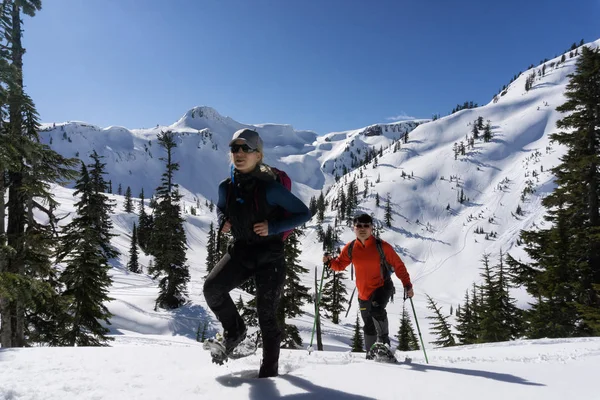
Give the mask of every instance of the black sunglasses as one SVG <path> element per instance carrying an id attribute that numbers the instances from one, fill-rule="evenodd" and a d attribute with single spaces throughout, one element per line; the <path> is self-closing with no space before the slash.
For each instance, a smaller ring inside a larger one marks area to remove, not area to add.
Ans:
<path id="1" fill-rule="evenodd" d="M 360 229 L 363 228 L 370 228 L 371 226 L 371 224 L 369 223 L 356 223 L 355 226 L 356 227 Z"/>
<path id="2" fill-rule="evenodd" d="M 230 152 L 233 153 L 237 153 L 240 149 L 245 153 L 252 153 L 257 151 L 257 150 L 250 147 L 246 144 L 234 144 L 230 146 Z"/>

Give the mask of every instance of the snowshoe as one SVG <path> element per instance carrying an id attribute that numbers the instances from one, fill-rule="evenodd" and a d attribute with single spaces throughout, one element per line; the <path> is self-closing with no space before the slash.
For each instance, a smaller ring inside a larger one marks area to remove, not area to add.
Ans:
<path id="1" fill-rule="evenodd" d="M 377 362 L 392 363 L 397 363 L 397 359 L 395 358 L 394 353 L 391 349 L 389 345 L 384 343 L 377 342 L 373 344 L 373 345 L 369 351 L 367 358 L 373 360 Z"/>
<path id="2" fill-rule="evenodd" d="M 227 343 L 219 333 L 213 338 L 206 339 L 203 343 L 203 349 L 211 351 L 212 362 L 219 365 L 223 365 L 229 359 L 239 359 L 256 353 L 258 346 L 258 332 L 247 336 L 244 334 L 238 342 L 237 340 L 237 344 L 233 343 Z M 228 344 L 232 345 L 236 346 L 229 350 L 227 350 Z"/>

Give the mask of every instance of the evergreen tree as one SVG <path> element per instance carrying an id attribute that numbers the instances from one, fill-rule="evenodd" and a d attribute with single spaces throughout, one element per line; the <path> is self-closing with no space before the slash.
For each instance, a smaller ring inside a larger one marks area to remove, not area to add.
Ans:
<path id="1" fill-rule="evenodd" d="M 596 310 L 600 308 L 600 296 L 594 285 L 600 284 L 600 129 L 600 49 L 591 50 L 585 47 L 577 61 L 575 74 L 571 74 L 565 93 L 567 101 L 556 110 L 568 114 L 556 124 L 562 131 L 551 135 L 551 139 L 566 147 L 567 151 L 560 163 L 552 170 L 556 177 L 557 189 L 542 201 L 547 210 L 546 220 L 552 224 L 551 228 L 539 231 L 525 231 L 521 236 L 525 244 L 525 250 L 534 262 L 528 264 L 518 262 L 509 256 L 507 261 L 517 282 L 525 285 L 535 302 L 525 314 L 527 321 L 527 335 L 531 338 L 584 336 L 600 334 L 594 327 L 595 321 L 586 310 Z"/>
<path id="2" fill-rule="evenodd" d="M 484 120 L 482 116 L 478 116 L 477 120 L 476 121 L 476 125 L 479 131 L 484 129 L 484 123 L 483 125 Z"/>
<path id="3" fill-rule="evenodd" d="M 166 169 L 161 178 L 161 184 L 156 190 L 158 199 L 154 214 L 154 228 L 151 240 L 150 252 L 154 257 L 155 263 L 150 273 L 159 278 L 159 295 L 156 301 L 156 306 L 168 309 L 175 309 L 186 303 L 187 283 L 190 278 L 189 269 L 186 263 L 186 250 L 187 244 L 185 232 L 183 225 L 184 221 L 180 214 L 180 203 L 181 196 L 178 190 L 178 185 L 173 182 L 174 174 L 179 168 L 179 164 L 173 161 L 173 150 L 176 146 L 173 131 L 167 131 L 159 133 L 158 138 L 159 145 L 167 152 L 167 157 L 160 157 L 160 160 L 165 162 Z"/>
<path id="4" fill-rule="evenodd" d="M 206 266 L 207 276 L 214 268 L 218 260 L 216 256 L 217 254 L 217 249 L 216 236 L 214 226 L 215 225 L 211 222 L 209 229 L 207 243 L 206 247 L 207 253 L 206 262 Z"/>
<path id="5" fill-rule="evenodd" d="M 256 305 L 256 298 L 254 297 L 245 305 L 243 307 L 241 314 L 241 316 L 247 326 L 255 327 L 258 326 L 258 315 Z"/>
<path id="6" fill-rule="evenodd" d="M 124 208 L 125 212 L 130 213 L 134 212 L 133 211 L 133 204 L 131 196 L 131 190 L 129 186 L 128 186 L 125 193 L 125 201 Z"/>
<path id="7" fill-rule="evenodd" d="M 507 272 L 507 268 L 504 263 L 504 253 L 500 251 L 498 264 L 495 265 L 494 270 L 496 280 L 499 309 L 499 317 L 503 324 L 503 338 L 500 340 L 513 340 L 518 338 L 522 332 L 522 311 L 516 305 L 516 300 L 510 296 L 510 289 L 514 287 Z"/>
<path id="8" fill-rule="evenodd" d="M 431 333 L 437 337 L 437 340 L 430 342 L 436 346 L 447 347 L 456 345 L 455 340 L 451 331 L 451 327 L 448 321 L 448 316 L 442 315 L 441 309 L 429 295 L 427 295 L 428 304 L 427 308 L 433 312 L 435 316 L 427 316 L 426 318 L 434 321 L 432 324 Z"/>
<path id="9" fill-rule="evenodd" d="M 360 322 L 359 313 L 357 313 L 357 314 L 354 327 L 354 333 L 352 337 L 351 348 L 351 352 L 364 352 L 364 343 L 361 326 L 360 327 Z"/>
<path id="10" fill-rule="evenodd" d="M 284 248 L 286 271 L 286 280 L 284 286 L 282 295 L 277 313 L 279 323 L 283 330 L 282 347 L 287 348 L 302 348 L 302 341 L 297 326 L 286 323 L 286 319 L 292 319 L 303 315 L 302 307 L 306 302 L 310 301 L 309 288 L 302 284 L 301 277 L 310 271 L 299 263 L 299 258 L 301 254 L 300 243 L 299 237 L 302 232 L 298 229 L 294 229 L 287 238 L 284 244 Z"/>
<path id="11" fill-rule="evenodd" d="M 479 327 L 475 321 L 475 315 L 472 309 L 472 305 L 469 298 L 468 289 L 465 294 L 465 303 L 457 311 L 457 317 L 456 315 L 457 322 L 456 329 L 458 332 L 457 337 L 461 344 L 472 344 L 477 342 L 478 338 Z"/>
<path id="12" fill-rule="evenodd" d="M 317 213 L 317 201 L 315 197 L 313 196 L 312 196 L 309 202 L 309 209 L 312 217 L 313 216 Z"/>
<path id="13" fill-rule="evenodd" d="M 378 193 L 376 191 L 376 202 L 375 200 L 376 207 L 379 207 L 380 205 L 380 198 Z"/>
<path id="14" fill-rule="evenodd" d="M 401 351 L 408 351 L 419 350 L 420 348 L 418 340 L 408 313 L 403 303 L 403 308 L 401 318 L 400 325 L 397 336 L 398 342 L 397 349 Z"/>
<path id="15" fill-rule="evenodd" d="M 129 255 L 129 261 L 127 267 L 130 272 L 136 273 L 140 273 L 141 271 L 139 264 L 138 258 L 137 241 L 137 228 L 134 222 L 132 233 L 130 250 Z"/>
<path id="16" fill-rule="evenodd" d="M 479 131 L 476 124 L 473 124 L 472 133 L 474 139 L 478 139 L 479 137 Z"/>
<path id="17" fill-rule="evenodd" d="M 318 223 L 322 223 L 324 219 L 324 214 L 326 209 L 325 205 L 325 201 L 323 193 L 321 192 L 319 197 L 317 201 L 317 219 Z"/>
<path id="18" fill-rule="evenodd" d="M 348 225 L 351 225 L 355 212 L 358 207 L 358 187 L 354 178 L 347 186 L 346 201 L 346 212 L 345 212 L 347 220 L 346 220 Z"/>
<path id="19" fill-rule="evenodd" d="M 70 302 L 68 319 L 63 322 L 66 331 L 59 344 L 73 346 L 105 346 L 111 338 L 105 335 L 110 331 L 100 321 L 110 324 L 111 315 L 104 303 L 110 300 L 108 293 L 112 280 L 107 272 L 110 268 L 109 261 L 120 254 L 110 243 L 111 237 L 117 236 L 111 233 L 112 225 L 110 217 L 115 204 L 104 193 L 106 182 L 104 178 L 106 164 L 101 162 L 101 157 L 94 151 L 91 156 L 93 162 L 88 165 L 89 169 L 82 162 L 80 178 L 76 181 L 74 196 L 79 196 L 79 201 L 75 204 L 78 214 L 65 228 L 65 234 L 62 240 L 59 259 L 66 261 L 66 266 L 60 278 L 65 287 L 63 295 Z"/>
<path id="20" fill-rule="evenodd" d="M 145 205 L 144 192 L 143 187 L 140 196 L 140 201 L 138 219 L 137 237 L 139 246 L 144 252 L 149 253 L 150 240 L 154 223 L 152 215 L 147 214 L 145 210 Z"/>
<path id="21" fill-rule="evenodd" d="M 347 294 L 347 290 L 344 283 L 345 277 L 344 272 L 329 271 L 327 277 L 328 281 L 325 282 L 321 299 L 321 308 L 329 313 L 329 316 L 334 324 L 338 324 L 340 320 L 339 317 L 341 313 L 346 310 L 344 304 L 348 303 Z"/>
<path id="22" fill-rule="evenodd" d="M 330 254 L 334 254 L 335 250 L 338 240 L 338 236 L 336 232 L 332 226 L 328 224 L 326 232 L 324 233 L 323 244 L 323 249 L 324 253 Z"/>
<path id="23" fill-rule="evenodd" d="M 386 226 L 391 228 L 393 219 L 392 214 L 391 202 L 390 198 L 390 194 L 388 193 L 386 197 L 386 202 L 384 218 Z"/>
<path id="24" fill-rule="evenodd" d="M 23 91 L 23 55 L 25 51 L 22 45 L 22 13 L 33 17 L 41 8 L 41 0 L 6 0 L 0 7 L 0 216 L 0 317 L 3 321 L 0 332 L 0 346 L 4 348 L 25 346 L 35 342 L 50 342 L 55 333 L 54 314 L 61 311 L 57 301 L 58 292 L 57 271 L 50 259 L 54 243 L 53 235 L 56 218 L 53 213 L 56 203 L 51 192 L 50 183 L 61 183 L 63 178 L 69 180 L 75 176 L 72 168 L 78 164 L 74 161 L 64 158 L 39 141 L 39 118 L 33 100 Z M 34 219 L 34 209 L 46 213 L 49 223 L 41 224 Z M 8 190 L 8 204 L 4 200 Z"/>
<path id="25" fill-rule="evenodd" d="M 337 215 L 337 216 L 340 220 L 344 220 L 346 215 L 345 214 L 345 213 L 347 209 L 347 204 L 346 195 L 344 191 L 342 186 L 341 185 L 338 194 Z"/>
<path id="26" fill-rule="evenodd" d="M 490 142 L 492 138 L 492 132 L 490 123 L 489 122 L 485 125 L 484 129 L 483 138 L 484 142 Z"/>
<path id="27" fill-rule="evenodd" d="M 235 304 L 238 312 L 242 311 L 244 308 L 244 304 L 241 294 Z"/>
<path id="28" fill-rule="evenodd" d="M 483 271 L 481 275 L 483 279 L 483 284 L 481 288 L 484 294 L 482 306 L 481 319 L 479 327 L 479 341 L 485 343 L 509 340 L 510 336 L 505 325 L 505 321 L 501 319 L 500 312 L 501 314 L 500 288 L 489 263 L 489 254 L 482 255 Z"/>

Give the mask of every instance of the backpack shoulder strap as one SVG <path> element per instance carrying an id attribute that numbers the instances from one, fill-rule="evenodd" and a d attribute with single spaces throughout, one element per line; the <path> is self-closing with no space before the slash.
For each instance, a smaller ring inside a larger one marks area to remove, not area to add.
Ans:
<path id="1" fill-rule="evenodd" d="M 388 263 L 383 250 L 383 242 L 378 236 L 376 239 L 376 244 L 380 257 L 380 263 L 382 274 L 384 278 L 384 279 L 389 278 L 389 277 L 394 271 L 393 267 Z"/>
<path id="2" fill-rule="evenodd" d="M 349 257 L 352 263 L 352 255 L 353 249 L 356 239 L 354 239 L 349 243 L 348 252 Z"/>
<path id="3" fill-rule="evenodd" d="M 227 184 L 227 193 L 226 197 L 225 210 L 227 214 L 230 198 L 232 190 L 232 180 L 231 178 L 227 178 L 226 180 Z"/>

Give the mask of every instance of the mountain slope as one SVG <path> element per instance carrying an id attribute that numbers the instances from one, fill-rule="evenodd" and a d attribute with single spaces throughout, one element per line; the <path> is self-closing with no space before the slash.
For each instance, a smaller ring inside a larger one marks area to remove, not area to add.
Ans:
<path id="1" fill-rule="evenodd" d="M 175 177 L 185 195 L 186 227 L 189 247 L 188 258 L 192 273 L 189 305 L 175 312 L 153 311 L 157 285 L 146 276 L 130 274 L 122 268 L 127 263 L 128 237 L 136 216 L 123 214 L 122 196 L 112 196 L 120 203 L 114 218 L 116 232 L 122 235 L 113 241 L 123 253 L 112 272 L 115 283 L 109 308 L 115 314 L 113 332 L 127 336 L 133 332 L 161 335 L 183 335 L 194 337 L 199 317 L 209 316 L 201 293 L 207 230 L 215 217 L 204 204 L 206 199 L 216 201 L 217 183 L 228 175 L 227 145 L 232 133 L 241 127 L 257 128 L 265 140 L 267 162 L 286 170 L 294 180 L 293 190 L 306 201 L 324 189 L 331 204 L 340 188 L 354 178 L 362 191 L 369 181 L 367 196 L 361 199 L 360 210 L 373 213 L 382 227 L 382 237 L 393 245 L 406 263 L 415 285 L 415 304 L 419 320 L 426 316 L 425 292 L 437 300 L 446 312 L 461 302 L 465 291 L 479 278 L 480 257 L 488 252 L 495 264 L 500 250 L 521 258 L 525 254 L 515 243 L 521 229 L 543 229 L 541 199 L 555 187 L 550 169 L 558 164 L 563 150 L 550 142 L 549 134 L 556 131 L 556 121 L 562 117 L 554 109 L 565 101 L 563 93 L 577 58 L 569 58 L 562 64 L 556 59 L 548 61 L 544 76 L 537 77 L 531 90 L 525 92 L 525 81 L 530 73 L 541 70 L 542 65 L 524 72 L 495 100 L 481 107 L 461 111 L 435 121 L 408 121 L 392 124 L 378 124 L 360 129 L 317 136 L 314 132 L 296 131 L 290 126 L 273 124 L 249 125 L 241 124 L 207 107 L 193 108 L 172 126 L 133 130 L 117 127 L 102 129 L 82 123 L 45 124 L 42 139 L 64 155 L 86 157 L 92 149 L 105 156 L 114 193 L 119 182 L 123 191 L 130 185 L 135 196 L 143 187 L 148 198 L 158 184 L 163 165 L 157 158 L 162 156 L 155 137 L 161 130 L 172 129 L 180 136 L 174 158 L 182 165 Z M 316 239 L 316 222 L 314 218 L 308 225 L 302 241 L 302 262 L 311 272 L 302 278 L 306 286 L 313 287 L 313 268 L 320 275 L 322 246 Z M 330 349 L 346 349 L 356 314 L 355 302 L 348 317 L 338 326 L 326 321 L 324 327 Z M 455 156 L 453 148 L 471 134 L 472 125 L 479 116 L 491 123 L 493 138 L 489 143 L 478 140 L 461 155 Z M 295 320 L 306 343 L 310 340 L 313 312 L 310 306 L 305 307 L 306 314 Z M 373 163 L 358 169 L 351 169 L 368 147 L 382 151 L 375 168 Z M 72 211 L 72 191 L 57 187 L 62 214 Z M 402 303 L 397 301 L 389 306 L 391 332 L 397 331 Z M 384 199 L 389 192 L 394 220 L 391 228 L 383 227 Z M 354 237 L 350 228 L 338 226 L 343 242 Z M 407 133 L 410 139 L 396 152 L 391 145 Z M 325 225 L 334 223 L 337 210 L 327 210 Z M 529 298 L 517 290 L 518 300 L 523 307 Z M 233 296 L 248 299 L 246 293 L 235 290 Z M 430 339 L 426 323 L 421 327 L 426 340 Z M 199 206 L 196 216 L 189 214 L 191 205 Z M 375 205 L 375 192 L 382 200 L 379 209 Z M 352 171 L 336 181 L 345 168 Z M 151 260 L 142 256 L 142 264 L 146 267 Z M 458 202 L 461 191 L 468 200 Z M 590 44 L 597 48 L 600 40 Z M 355 284 L 348 280 L 350 290 Z M 476 234 L 481 228 L 486 234 Z"/>

